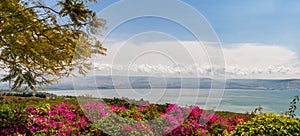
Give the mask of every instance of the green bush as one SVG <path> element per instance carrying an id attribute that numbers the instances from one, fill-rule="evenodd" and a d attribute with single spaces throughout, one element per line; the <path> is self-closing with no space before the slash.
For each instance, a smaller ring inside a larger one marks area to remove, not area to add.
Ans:
<path id="1" fill-rule="evenodd" d="M 13 132 L 25 134 L 29 132 L 27 128 L 26 129 L 26 125 L 28 114 L 29 113 L 25 110 L 23 110 L 16 108 L 17 109 L 12 109 L 7 105 L 1 105 L 0 103 L 0 135 L 10 135 L 10 132 Z"/>
<path id="2" fill-rule="evenodd" d="M 257 115 L 247 122 L 241 125 L 239 125 L 229 134 L 232 135 L 281 135 L 300 135 L 300 119 L 298 118 L 291 118 L 272 113 L 266 113 L 262 114 Z"/>

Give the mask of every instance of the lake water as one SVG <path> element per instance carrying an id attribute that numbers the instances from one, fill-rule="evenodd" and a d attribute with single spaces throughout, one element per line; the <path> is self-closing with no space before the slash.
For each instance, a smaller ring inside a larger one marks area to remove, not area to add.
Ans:
<path id="1" fill-rule="evenodd" d="M 90 95 L 94 97 L 102 98 L 125 97 L 134 99 L 138 100 L 142 98 L 151 102 L 152 103 L 176 103 L 183 106 L 186 105 L 197 105 L 204 109 L 214 109 L 220 111 L 228 111 L 244 113 L 247 111 L 252 112 L 258 105 L 262 105 L 263 111 L 279 113 L 282 111 L 288 110 L 290 103 L 296 94 L 300 94 L 300 91 L 269 90 L 219 90 L 185 89 L 105 89 L 101 90 L 72 90 L 50 91 L 48 92 L 60 95 L 70 95 L 75 96 Z M 300 104 L 296 103 L 299 108 L 296 113 L 298 117 L 300 114 Z"/>

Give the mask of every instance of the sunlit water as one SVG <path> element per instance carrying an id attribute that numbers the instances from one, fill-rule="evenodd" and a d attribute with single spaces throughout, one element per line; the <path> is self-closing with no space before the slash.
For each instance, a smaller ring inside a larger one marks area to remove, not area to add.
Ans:
<path id="1" fill-rule="evenodd" d="M 105 89 L 101 90 L 72 90 L 50 91 L 48 92 L 60 95 L 67 95 L 78 96 L 87 95 L 99 98 L 127 97 L 128 98 L 139 100 L 142 98 L 151 102 L 152 103 L 176 103 L 183 106 L 186 105 L 197 105 L 205 109 L 214 109 L 220 111 L 228 111 L 244 113 L 248 111 L 250 112 L 254 110 L 258 105 L 262 105 L 263 111 L 279 113 L 282 111 L 287 111 L 290 105 L 289 103 L 291 102 L 295 95 L 300 94 L 300 91 L 267 90 L 224 90 L 226 91 L 221 90 L 183 89 Z M 296 113 L 299 117 L 300 104 L 296 104 L 299 108 Z"/>

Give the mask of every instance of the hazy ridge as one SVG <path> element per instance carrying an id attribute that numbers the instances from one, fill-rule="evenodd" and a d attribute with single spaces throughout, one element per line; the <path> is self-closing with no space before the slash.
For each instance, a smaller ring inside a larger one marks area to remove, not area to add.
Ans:
<path id="1" fill-rule="evenodd" d="M 269 80 L 267 79 L 230 79 L 226 80 L 226 83 L 208 78 L 170 78 L 146 77 L 136 77 L 114 76 L 115 77 L 107 76 L 98 76 L 94 77 L 87 77 L 83 79 L 74 81 L 75 86 L 73 87 L 73 82 L 69 80 L 65 80 L 57 84 L 46 87 L 52 89 L 72 89 L 76 88 L 77 89 L 82 88 L 88 89 L 86 88 L 110 89 L 116 88 L 121 89 L 135 88 L 139 89 L 160 88 L 165 88 L 176 89 L 180 88 L 189 89 L 204 89 L 213 88 L 218 89 L 222 88 L 229 89 L 244 89 L 267 90 L 300 90 L 300 80 L 298 79 Z"/>

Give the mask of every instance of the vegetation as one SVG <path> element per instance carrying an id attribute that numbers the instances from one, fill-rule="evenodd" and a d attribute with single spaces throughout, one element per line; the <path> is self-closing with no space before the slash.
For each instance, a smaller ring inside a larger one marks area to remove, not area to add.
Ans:
<path id="1" fill-rule="evenodd" d="M 148 104 L 139 106 L 135 104 L 128 103 L 124 100 L 118 99 L 104 99 L 106 104 L 93 101 L 87 102 L 81 105 L 87 110 L 82 110 L 78 104 L 76 98 L 56 98 L 50 99 L 31 97 L 20 97 L 2 96 L 0 102 L 0 130 L 1 134 L 6 135 L 26 134 L 27 135 L 105 135 L 113 133 L 115 134 L 130 135 L 150 135 L 159 134 L 176 135 L 180 134 L 189 135 L 206 135 L 226 134 L 233 130 L 235 126 L 252 118 L 249 114 L 239 114 L 235 113 L 230 116 L 225 112 L 221 112 L 214 114 L 203 110 L 196 106 L 185 108 L 179 107 L 175 104 Z M 184 121 L 182 120 L 182 115 L 186 109 L 191 109 L 190 113 Z M 148 121 L 157 118 L 162 119 L 150 125 L 144 123 Z M 118 120 L 117 122 L 118 116 L 128 120 L 134 120 L 141 123 L 134 123 L 123 120 Z M 96 115 L 94 119 L 96 119 L 98 123 L 92 122 L 86 117 L 92 117 L 92 115 Z M 169 123 L 169 128 L 160 124 L 162 123 Z M 98 128 L 112 126 L 103 131 Z M 178 127 L 175 122 L 183 121 Z M 106 114 L 111 111 L 117 114 Z M 115 122 L 112 122 L 111 118 L 115 119 Z M 166 130 L 164 131 L 156 131 L 158 130 Z"/>
<path id="2" fill-rule="evenodd" d="M 87 61 L 91 56 L 93 54 L 100 54 L 105 55 L 106 49 L 102 47 L 102 44 L 98 41 L 91 34 L 101 33 L 106 23 L 105 20 L 97 18 L 96 13 L 86 7 L 87 2 L 96 2 L 96 0 L 58 0 L 55 5 L 46 5 L 42 0 L 1 0 L 0 7 L 0 70 L 5 70 L 7 74 L 0 81 L 13 83 L 11 87 L 14 90 L 22 87 L 35 90 L 36 86 L 57 82 L 61 78 L 74 73 L 74 69 L 78 69 L 77 73 L 85 74 L 87 69 L 91 68 L 91 64 Z"/>
<path id="3" fill-rule="evenodd" d="M 296 102 L 299 101 L 299 97 L 297 94 L 292 101 L 290 103 L 290 107 L 288 111 L 284 112 L 281 114 L 267 113 L 263 113 L 262 110 L 263 109 L 261 105 L 258 106 L 252 113 L 256 113 L 258 110 L 260 114 L 257 115 L 247 122 L 237 126 L 234 131 L 231 132 L 230 135 L 282 135 L 300 135 L 300 118 L 295 118 L 296 116 L 295 112 L 297 108 Z"/>
<path id="4" fill-rule="evenodd" d="M 296 116 L 295 112 L 297 108 L 297 104 L 296 106 L 297 102 L 298 100 L 299 102 L 299 95 L 294 96 L 294 99 L 290 102 L 290 106 L 289 111 L 286 112 L 286 116 L 287 115 L 292 118 L 294 118 Z"/>
<path id="5" fill-rule="evenodd" d="M 45 98 L 35 97 L 26 97 L 0 96 L 0 130 L 1 134 L 6 135 L 26 134 L 27 135 L 107 135 L 111 134 L 128 135 L 160 135 L 165 134 L 170 136 L 173 135 L 300 135 L 300 119 L 293 117 L 271 113 L 262 113 L 262 106 L 257 107 L 258 114 L 253 113 L 251 114 L 244 114 L 218 111 L 216 112 L 209 110 L 203 110 L 196 106 L 184 107 L 180 107 L 175 104 L 153 104 L 142 100 L 138 101 L 127 99 L 103 99 L 104 103 L 96 99 L 89 98 L 88 101 L 82 101 L 80 106 L 75 97 L 49 97 Z M 88 119 L 93 118 L 93 120 Z"/>
<path id="6" fill-rule="evenodd" d="M 76 98 L 70 96 L 60 97 L 46 93 L 36 93 L 30 92 L 15 93 L 0 92 L 0 135 L 107 135 L 111 134 L 118 135 L 195 135 L 300 135 L 300 119 L 296 117 L 295 113 L 299 99 L 298 95 L 292 100 L 291 105 L 288 111 L 281 115 L 270 113 L 263 113 L 261 105 L 251 114 L 244 114 L 225 112 L 215 112 L 201 109 L 197 106 L 181 107 L 175 104 L 150 104 L 149 102 L 141 100 L 139 101 L 119 99 L 104 99 L 104 103 L 96 100 L 98 99 L 88 99 L 79 105 Z M 91 64 L 88 60 L 93 55 L 105 55 L 106 50 L 98 40 L 92 35 L 99 34 L 105 27 L 106 21 L 97 17 L 94 11 L 87 8 L 86 4 L 89 2 L 96 2 L 96 0 L 57 0 L 54 5 L 47 5 L 41 0 L 1 0 L 0 7 L 0 70 L 4 70 L 7 74 L 0 78 L 2 82 L 9 82 L 10 86 L 12 90 L 36 90 L 37 86 L 58 82 L 63 77 L 68 76 L 77 72 L 84 75 L 91 68 Z"/>
<path id="7" fill-rule="evenodd" d="M 291 135 L 289 136 L 296 135 L 300 135 L 300 119 L 298 118 L 293 118 L 281 116 L 273 113 L 264 113 L 256 116 L 242 125 L 238 125 L 230 134 L 231 135 Z"/>

